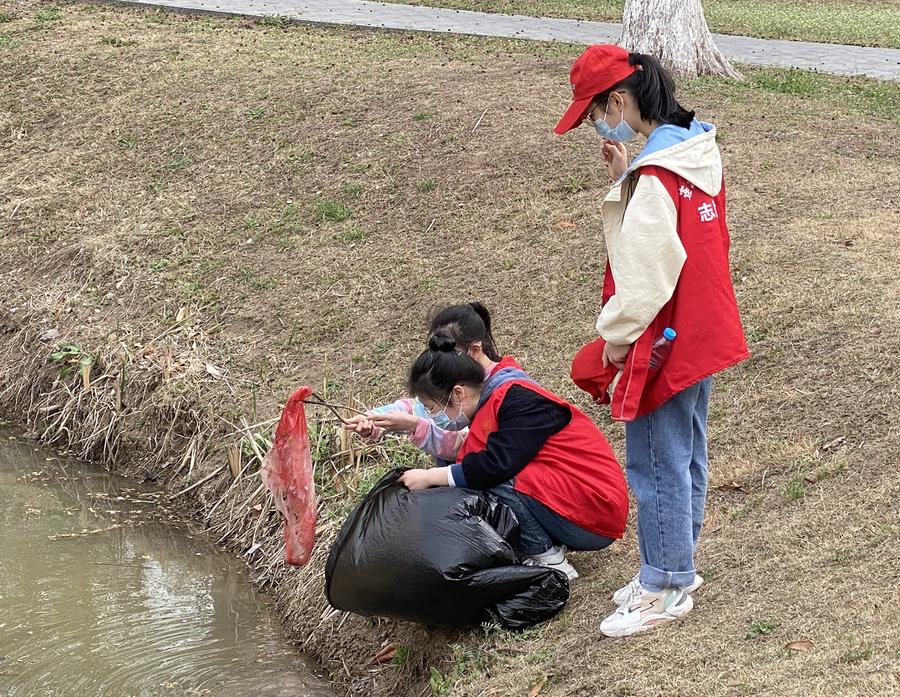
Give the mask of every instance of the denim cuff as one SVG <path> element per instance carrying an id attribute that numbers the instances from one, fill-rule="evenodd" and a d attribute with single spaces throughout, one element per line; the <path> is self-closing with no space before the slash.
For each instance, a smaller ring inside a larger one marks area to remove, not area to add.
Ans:
<path id="1" fill-rule="evenodd" d="M 661 570 L 646 564 L 642 564 L 640 572 L 640 584 L 647 590 L 653 592 L 659 592 L 667 588 L 676 587 L 685 587 L 694 582 L 695 570 L 673 572 Z"/>

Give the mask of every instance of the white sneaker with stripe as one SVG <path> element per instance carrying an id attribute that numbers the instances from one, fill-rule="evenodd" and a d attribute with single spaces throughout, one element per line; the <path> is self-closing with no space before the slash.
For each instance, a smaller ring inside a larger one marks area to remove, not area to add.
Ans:
<path id="1" fill-rule="evenodd" d="M 671 588 L 655 593 L 641 587 L 632 595 L 630 600 L 601 622 L 600 629 L 603 634 L 610 637 L 624 637 L 651 629 L 657 625 L 685 616 L 693 607 L 693 600 L 690 594 L 679 588 Z"/>

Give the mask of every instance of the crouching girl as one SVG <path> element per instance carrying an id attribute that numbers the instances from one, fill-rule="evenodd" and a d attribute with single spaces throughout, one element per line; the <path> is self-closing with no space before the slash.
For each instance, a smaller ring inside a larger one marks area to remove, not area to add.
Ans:
<path id="1" fill-rule="evenodd" d="M 469 426 L 469 431 L 450 466 L 406 471 L 400 481 L 412 491 L 438 486 L 456 486 L 490 491 L 513 510 L 520 523 L 520 550 L 524 563 L 558 568 L 573 580 L 578 574 L 565 557 L 565 547 L 574 550 L 598 550 L 606 547 L 623 534 L 628 508 L 628 499 L 623 474 L 605 437 L 582 411 L 536 384 L 524 372 L 509 368 L 486 377 L 484 369 L 466 353 L 456 349 L 455 340 L 445 333 L 435 333 L 411 369 L 408 392 L 419 399 L 432 415 L 443 414 L 457 427 Z"/>

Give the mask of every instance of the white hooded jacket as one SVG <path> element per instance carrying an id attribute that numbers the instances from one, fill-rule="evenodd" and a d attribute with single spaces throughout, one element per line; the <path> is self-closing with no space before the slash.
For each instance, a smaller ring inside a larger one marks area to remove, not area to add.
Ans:
<path id="1" fill-rule="evenodd" d="M 671 171 L 712 197 L 718 196 L 722 186 L 723 169 L 720 153 L 715 141 L 716 131 L 712 125 L 694 120 L 689 129 L 667 124 L 655 129 L 644 148 L 620 180 L 615 183 L 603 201 L 601 212 L 608 257 L 616 292 L 606 303 L 597 319 L 597 331 L 610 344 L 630 345 L 640 337 L 673 295 L 686 257 L 677 226 L 676 206 L 668 190 L 656 176 L 640 176 L 640 167 L 655 166 Z"/>

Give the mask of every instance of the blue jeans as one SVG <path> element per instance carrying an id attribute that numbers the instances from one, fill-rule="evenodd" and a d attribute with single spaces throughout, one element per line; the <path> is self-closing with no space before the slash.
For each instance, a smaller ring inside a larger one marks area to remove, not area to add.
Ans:
<path id="1" fill-rule="evenodd" d="M 603 549 L 615 540 L 598 535 L 580 527 L 526 494 L 515 491 L 513 484 L 514 480 L 510 480 L 488 490 L 513 511 L 519 523 L 520 538 L 518 551 L 525 556 L 533 556 L 547 551 L 556 546 L 563 545 L 578 551 L 591 551 Z"/>
<path id="2" fill-rule="evenodd" d="M 641 558 L 640 582 L 648 591 L 659 591 L 668 587 L 686 586 L 693 582 L 695 571 L 693 557 L 703 520 L 707 487 L 707 414 L 712 378 L 710 377 L 675 395 L 651 413 L 626 424 L 626 469 L 628 481 L 637 501 L 638 538 Z"/>

